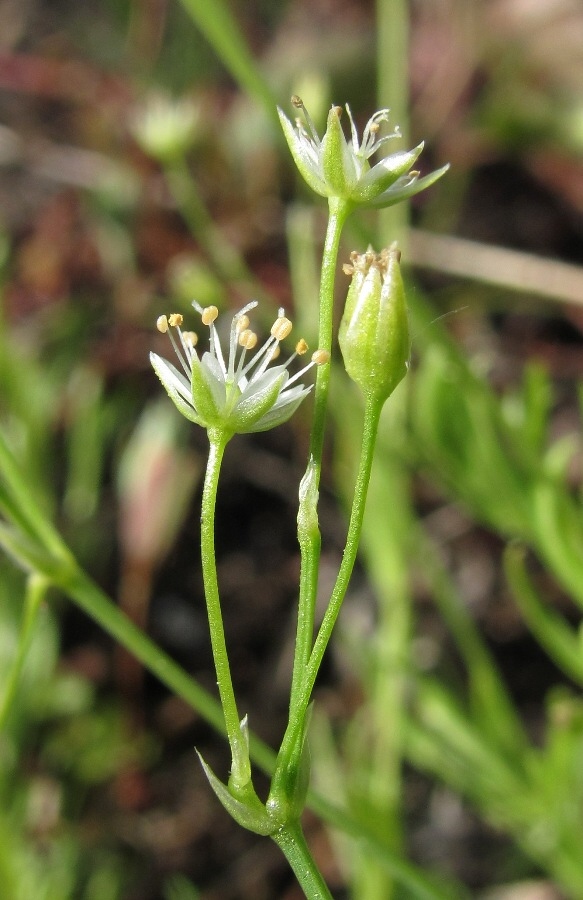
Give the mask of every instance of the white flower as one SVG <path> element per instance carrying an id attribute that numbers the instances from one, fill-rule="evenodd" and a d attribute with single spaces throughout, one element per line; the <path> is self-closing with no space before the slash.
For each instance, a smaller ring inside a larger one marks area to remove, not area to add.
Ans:
<path id="1" fill-rule="evenodd" d="M 381 109 L 370 118 L 360 141 L 349 106 L 345 105 L 350 123 L 351 137 L 347 140 L 340 125 L 341 107 L 333 106 L 329 112 L 326 131 L 321 140 L 314 125 L 300 98 L 293 96 L 292 104 L 303 111 L 305 122 L 298 118 L 294 127 L 279 107 L 278 113 L 292 155 L 300 172 L 310 187 L 317 193 L 326 197 L 338 197 L 357 205 L 379 208 L 395 204 L 419 192 L 432 184 L 447 170 L 446 166 L 422 178 L 411 168 L 423 150 L 423 142 L 411 150 L 395 152 L 382 158 L 372 168 L 369 161 L 372 155 L 390 140 L 400 137 L 400 130 L 396 126 L 391 133 L 379 136 L 381 124 L 389 120 L 389 109 Z"/>
<path id="2" fill-rule="evenodd" d="M 182 414 L 192 421 L 208 429 L 215 429 L 229 435 L 267 430 L 288 420 L 312 387 L 299 383 L 300 377 L 313 365 L 326 363 L 330 356 L 324 351 L 316 351 L 307 365 L 292 377 L 288 373 L 289 362 L 309 349 L 303 339 L 297 343 L 295 351 L 283 365 L 271 366 L 271 362 L 279 355 L 279 344 L 291 332 L 292 324 L 281 309 L 272 327 L 270 336 L 260 349 L 250 355 L 257 343 L 257 335 L 250 329 L 247 313 L 258 304 L 254 301 L 242 308 L 232 319 L 228 355 L 225 359 L 215 324 L 219 311 L 213 306 L 203 308 L 193 303 L 210 332 L 210 349 L 199 357 L 195 347 L 198 339 L 194 333 L 182 331 L 183 317 L 179 314 L 160 317 L 157 322 L 158 329 L 169 336 L 179 361 L 180 369 L 154 353 L 150 354 L 152 365 L 171 399 Z M 177 331 L 178 341 L 171 333 Z"/>

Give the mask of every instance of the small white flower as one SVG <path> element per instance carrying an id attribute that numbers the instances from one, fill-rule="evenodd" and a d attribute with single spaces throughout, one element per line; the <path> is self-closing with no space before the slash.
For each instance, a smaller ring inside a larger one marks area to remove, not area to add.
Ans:
<path id="1" fill-rule="evenodd" d="M 160 317 L 157 322 L 158 329 L 169 336 L 179 361 L 180 369 L 154 353 L 149 354 L 153 367 L 170 397 L 181 413 L 196 424 L 228 434 L 256 432 L 267 430 L 288 420 L 312 387 L 299 383 L 300 377 L 313 365 L 326 363 L 330 356 L 324 351 L 316 351 L 308 364 L 292 377 L 287 370 L 293 358 L 308 351 L 304 340 L 297 342 L 295 351 L 283 365 L 271 366 L 272 361 L 279 355 L 279 344 L 291 332 L 292 324 L 281 308 L 267 341 L 254 353 L 258 337 L 249 327 L 248 312 L 258 304 L 254 300 L 241 309 L 232 319 L 227 357 L 223 352 L 215 324 L 219 311 L 213 306 L 203 308 L 193 303 L 209 333 L 210 349 L 199 356 L 195 348 L 197 343 L 196 335 L 182 330 L 183 317 L 179 314 Z M 172 330 L 177 331 L 178 339 L 173 336 Z"/>
<path id="2" fill-rule="evenodd" d="M 368 121 L 360 141 L 349 106 L 345 105 L 350 123 L 350 139 L 346 139 L 340 124 L 341 107 L 333 106 L 329 112 L 326 131 L 320 140 L 313 122 L 299 97 L 293 96 L 292 104 L 303 111 L 305 122 L 298 118 L 294 126 L 279 108 L 278 112 L 283 130 L 293 157 L 300 172 L 310 187 L 321 196 L 338 197 L 357 205 L 379 208 L 395 204 L 419 192 L 432 184 L 447 170 L 446 166 L 422 178 L 411 168 L 423 150 L 423 142 L 411 150 L 395 152 L 384 157 L 372 167 L 369 160 L 385 143 L 401 136 L 397 126 L 391 133 L 379 136 L 381 127 L 389 118 L 389 109 L 378 110 Z"/>

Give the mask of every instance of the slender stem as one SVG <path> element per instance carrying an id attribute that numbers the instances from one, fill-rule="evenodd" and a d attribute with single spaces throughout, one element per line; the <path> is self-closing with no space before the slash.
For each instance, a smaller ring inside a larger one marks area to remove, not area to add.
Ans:
<path id="1" fill-rule="evenodd" d="M 330 380 L 330 362 L 318 367 L 315 387 L 313 419 L 310 440 L 310 452 L 308 465 L 303 483 L 306 487 L 304 496 L 300 498 L 300 507 L 298 517 L 298 539 L 301 557 L 300 585 L 298 609 L 298 620 L 290 701 L 290 719 L 293 715 L 297 699 L 301 695 L 304 676 L 312 648 L 321 540 L 317 517 L 318 488 L 320 479 Z M 331 353 L 333 326 L 334 288 L 340 239 L 343 227 L 350 210 L 347 202 L 332 198 L 323 254 L 319 298 L 319 323 L 318 348 Z"/>
<path id="2" fill-rule="evenodd" d="M 222 431 L 215 434 L 209 429 L 210 448 L 203 489 L 201 508 L 201 551 L 203 579 L 212 649 L 220 698 L 224 714 L 227 734 L 232 754 L 232 784 L 235 789 L 247 785 L 251 778 L 249 755 L 241 729 L 240 720 L 233 687 L 225 638 L 217 576 L 214 539 L 216 499 L 221 463 L 229 436 Z"/>
<path id="3" fill-rule="evenodd" d="M 319 325 L 318 348 L 331 353 L 332 347 L 334 290 L 339 244 L 343 227 L 350 210 L 349 203 L 337 198 L 330 198 L 330 211 L 323 253 L 319 300 Z M 331 367 L 329 363 L 318 367 L 315 388 L 313 421 L 310 442 L 310 459 L 316 465 L 316 487 L 319 482 L 321 467 Z"/>
<path id="4" fill-rule="evenodd" d="M 300 500 L 298 514 L 298 541 L 300 549 L 301 561 L 299 592 L 298 617 L 294 655 L 294 662 L 290 700 L 290 716 L 302 691 L 302 684 L 306 666 L 312 651 L 315 609 L 318 584 L 319 562 L 321 541 L 317 515 L 317 505 L 318 493 L 316 483 L 316 467 L 314 461 L 310 460 L 300 488 Z"/>
<path id="5" fill-rule="evenodd" d="M 0 730 L 3 728 L 17 690 L 27 652 L 30 646 L 39 609 L 50 583 L 43 575 L 32 573 L 28 578 L 26 587 L 23 618 L 18 643 L 17 650 L 3 687 L 3 692 L 0 698 Z"/>
<path id="6" fill-rule="evenodd" d="M 294 753 L 300 751 L 300 743 L 306 711 L 320 666 L 349 583 L 357 555 L 373 459 L 380 414 L 382 406 L 373 396 L 366 399 L 361 451 L 347 536 L 341 564 L 328 606 L 314 644 L 312 652 L 306 665 L 304 675 L 294 708 L 290 713 L 289 723 L 279 753 L 280 764 L 289 768 L 289 761 Z"/>
<path id="7" fill-rule="evenodd" d="M 367 494 L 370 478 L 382 405 L 375 397 L 366 397 L 361 452 L 346 543 L 341 564 L 328 606 L 318 633 L 310 659 L 305 685 L 308 696 L 304 699 L 307 704 L 328 643 L 350 580 L 357 555 L 362 527 Z"/>
<path id="8" fill-rule="evenodd" d="M 27 535 L 40 542 L 45 549 L 60 562 L 70 563 L 72 556 L 59 534 L 44 514 L 23 476 L 2 432 L 0 430 L 0 471 L 5 484 L 0 483 L 0 509 Z"/>
<path id="9" fill-rule="evenodd" d="M 278 845 L 286 857 L 295 874 L 298 881 L 303 890 L 307 900 L 332 900 L 332 896 L 325 882 L 314 861 L 306 841 L 300 824 L 297 822 L 289 825 L 272 835 L 273 839 Z"/>

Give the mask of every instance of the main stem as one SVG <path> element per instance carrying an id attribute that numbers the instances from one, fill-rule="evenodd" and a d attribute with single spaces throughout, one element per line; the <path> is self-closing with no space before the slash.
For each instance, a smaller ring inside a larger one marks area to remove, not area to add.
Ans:
<path id="1" fill-rule="evenodd" d="M 287 761 L 298 751 L 303 729 L 303 724 L 310 698 L 321 663 L 347 590 L 357 556 L 375 448 L 382 403 L 370 396 L 366 398 L 361 451 L 346 542 L 341 564 L 329 603 L 305 669 L 301 686 L 279 753 L 279 760 Z"/>
<path id="2" fill-rule="evenodd" d="M 357 556 L 375 448 L 382 403 L 374 397 L 368 396 L 365 401 L 365 410 L 360 458 L 346 543 L 341 564 L 331 597 L 316 639 L 306 674 L 304 702 L 307 706 L 327 646 L 347 590 Z"/>
<path id="3" fill-rule="evenodd" d="M 294 823 L 273 834 L 272 837 L 285 855 L 296 876 L 298 881 L 304 892 L 305 896 L 309 900 L 332 900 L 332 896 L 312 857 L 299 823 Z"/>
<path id="4" fill-rule="evenodd" d="M 248 749 L 241 730 L 239 714 L 234 693 L 226 645 L 217 576 L 214 541 L 216 498 L 220 469 L 225 448 L 229 438 L 222 432 L 215 434 L 209 429 L 210 447 L 203 489 L 201 508 L 201 554 L 203 579 L 212 649 L 220 698 L 225 720 L 225 724 L 232 755 L 231 785 L 234 789 L 246 787 L 251 778 L 251 774 Z"/>
<path id="5" fill-rule="evenodd" d="M 297 704 L 303 694 L 303 682 L 308 661 L 312 650 L 320 552 L 320 535 L 317 518 L 317 498 L 321 471 L 331 366 L 330 362 L 317 368 L 308 467 L 305 477 L 311 479 L 311 487 L 302 507 L 301 501 L 298 518 L 298 540 L 300 548 L 301 563 L 298 619 L 290 700 L 290 721 L 295 717 Z M 319 323 L 318 348 L 331 353 L 333 328 L 334 290 L 341 233 L 349 212 L 349 207 L 346 202 L 331 197 L 329 217 L 323 253 L 319 299 Z"/>
<path id="6" fill-rule="evenodd" d="M 334 291 L 338 252 L 342 230 L 351 208 L 346 201 L 331 197 L 329 204 L 329 217 L 323 253 L 319 300 L 319 323 L 318 348 L 326 351 L 331 354 L 332 350 Z M 310 441 L 310 456 L 317 468 L 317 482 L 318 484 L 321 467 L 331 367 L 330 362 L 318 367 L 315 388 L 313 420 Z"/>

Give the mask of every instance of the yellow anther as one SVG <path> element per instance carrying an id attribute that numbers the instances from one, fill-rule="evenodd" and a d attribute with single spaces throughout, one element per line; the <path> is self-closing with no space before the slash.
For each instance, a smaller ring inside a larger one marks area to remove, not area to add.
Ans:
<path id="1" fill-rule="evenodd" d="M 246 315 L 240 315 L 236 320 L 236 330 L 238 334 L 249 328 L 250 321 L 249 317 Z"/>
<path id="2" fill-rule="evenodd" d="M 168 320 L 166 315 L 162 315 L 157 318 L 156 323 L 156 329 L 162 333 L 166 333 L 168 329 Z"/>
<path id="3" fill-rule="evenodd" d="M 270 361 L 272 361 L 276 359 L 280 356 L 281 351 L 279 345 L 276 345 L 273 350 L 270 354 Z"/>
<path id="4" fill-rule="evenodd" d="M 183 316 L 179 313 L 174 313 L 169 316 L 168 320 L 168 324 L 172 327 L 180 327 L 183 323 Z"/>
<path id="5" fill-rule="evenodd" d="M 186 343 L 190 344 L 190 346 L 195 347 L 198 342 L 198 335 L 193 330 L 189 332 L 183 332 L 183 338 Z"/>
<path id="6" fill-rule="evenodd" d="M 330 361 L 330 354 L 327 350 L 319 349 L 313 353 L 311 358 L 314 363 L 318 365 L 322 365 Z"/>
<path id="7" fill-rule="evenodd" d="M 251 350 L 256 346 L 257 342 L 257 337 L 256 333 L 249 329 L 245 329 L 239 334 L 238 343 L 246 350 Z"/>
<path id="8" fill-rule="evenodd" d="M 280 315 L 274 323 L 271 329 L 271 335 L 279 341 L 281 341 L 289 335 L 292 329 L 293 325 L 291 321 L 285 317 L 281 316 Z"/>
<path id="9" fill-rule="evenodd" d="M 218 316 L 218 310 L 216 306 L 209 306 L 204 308 L 201 315 L 202 321 L 204 325 L 209 326 L 215 321 Z"/>
<path id="10" fill-rule="evenodd" d="M 307 343 L 303 337 L 297 343 L 295 349 L 297 354 L 302 355 L 306 353 L 309 348 Z"/>

